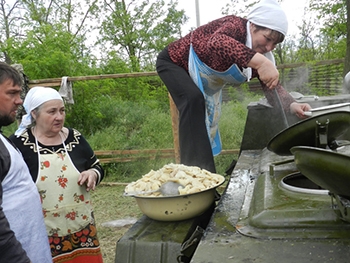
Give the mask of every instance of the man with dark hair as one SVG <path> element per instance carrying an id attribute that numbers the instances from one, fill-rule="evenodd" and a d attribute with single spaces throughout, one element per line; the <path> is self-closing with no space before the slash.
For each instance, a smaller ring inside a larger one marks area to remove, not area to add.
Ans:
<path id="1" fill-rule="evenodd" d="M 49 245 L 46 233 L 41 206 L 40 198 L 38 192 L 27 167 L 20 153 L 9 141 L 3 134 L 0 134 L 0 236 L 0 263 L 45 263 L 52 262 Z M 20 98 L 22 81 L 18 72 L 12 67 L 4 63 L 0 63 L 0 127 L 9 125 L 15 121 L 18 106 L 22 104 L 22 99 Z"/>

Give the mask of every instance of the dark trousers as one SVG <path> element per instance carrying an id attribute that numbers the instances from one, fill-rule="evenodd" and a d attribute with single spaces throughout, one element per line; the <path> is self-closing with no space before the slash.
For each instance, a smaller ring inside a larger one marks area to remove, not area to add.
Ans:
<path id="1" fill-rule="evenodd" d="M 185 69 L 173 63 L 169 56 L 168 52 L 166 47 L 158 56 L 156 66 L 157 71 L 160 77 L 166 86 L 174 101 L 179 112 L 179 139 L 181 164 L 192 166 L 197 166 L 212 172 L 216 172 L 214 160 L 210 143 L 205 123 L 205 101 L 203 95 L 197 86 L 193 81 Z"/>

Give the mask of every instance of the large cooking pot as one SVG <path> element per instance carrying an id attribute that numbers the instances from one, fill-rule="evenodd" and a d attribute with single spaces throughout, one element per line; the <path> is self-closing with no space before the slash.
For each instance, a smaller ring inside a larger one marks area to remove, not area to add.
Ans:
<path id="1" fill-rule="evenodd" d="M 342 135 L 346 133 L 350 126 L 350 111 L 336 111 L 317 115 L 301 121 L 283 130 L 272 138 L 268 143 L 267 148 L 271 151 L 279 155 L 292 155 L 290 149 L 295 146 L 301 146 L 318 147 L 317 142 L 317 136 L 316 132 L 318 124 L 317 123 L 324 125 L 327 123 L 327 143 L 331 143 Z"/>
<path id="2" fill-rule="evenodd" d="M 195 193 L 182 195 L 172 196 L 161 196 L 155 197 L 138 195 L 134 196 L 139 207 L 142 212 L 147 216 L 155 220 L 164 221 L 177 221 L 189 219 L 200 215 L 203 213 L 213 204 L 215 197 L 216 188 L 221 185 L 225 182 L 225 177 L 222 176 L 222 181 L 214 187 Z"/>
<path id="3" fill-rule="evenodd" d="M 350 197 L 350 156 L 329 150 L 311 147 L 297 146 L 290 149 L 294 156 L 296 165 L 298 169 L 302 174 L 321 187 L 328 190 L 333 194 Z"/>

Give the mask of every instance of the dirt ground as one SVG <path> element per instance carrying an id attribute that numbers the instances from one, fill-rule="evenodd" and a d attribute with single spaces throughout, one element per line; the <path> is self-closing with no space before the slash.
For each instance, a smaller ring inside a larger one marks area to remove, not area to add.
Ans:
<path id="1" fill-rule="evenodd" d="M 120 223 L 133 222 L 142 216 L 142 215 L 133 197 L 124 197 L 123 193 L 125 186 L 121 185 L 105 186 L 107 185 L 99 185 L 92 194 L 92 197 L 94 209 L 94 213 L 97 226 L 98 234 L 104 261 L 104 263 L 115 263 L 115 254 L 117 242 L 131 226 L 133 224 L 128 224 L 124 226 L 118 225 L 114 227 L 105 225 L 115 223 L 113 224 Z"/>

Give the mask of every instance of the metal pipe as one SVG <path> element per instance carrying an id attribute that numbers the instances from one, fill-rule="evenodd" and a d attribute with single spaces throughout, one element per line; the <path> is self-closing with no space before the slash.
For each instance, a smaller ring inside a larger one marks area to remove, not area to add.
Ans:
<path id="1" fill-rule="evenodd" d="M 196 27 L 199 27 L 200 25 L 200 17 L 199 4 L 199 0 L 195 0 L 196 16 Z"/>

